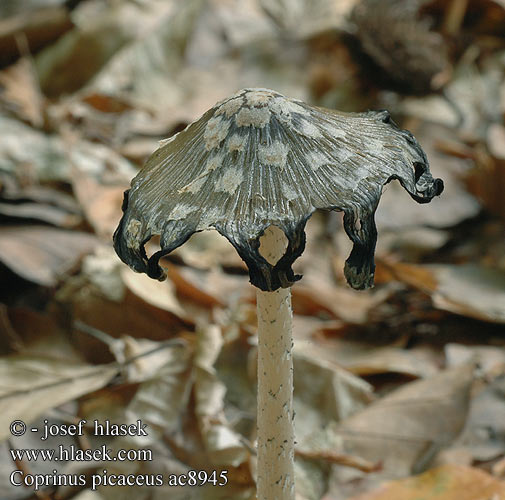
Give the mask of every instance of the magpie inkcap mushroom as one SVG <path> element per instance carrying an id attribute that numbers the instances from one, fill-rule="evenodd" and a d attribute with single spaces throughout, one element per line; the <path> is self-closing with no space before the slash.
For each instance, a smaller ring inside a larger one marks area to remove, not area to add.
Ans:
<path id="1" fill-rule="evenodd" d="M 344 211 L 344 228 L 354 245 L 345 267 L 345 275 L 352 288 L 361 289 L 373 286 L 374 253 L 377 236 L 374 216 L 384 185 L 396 178 L 417 203 L 428 202 L 443 191 L 443 182 L 431 176 L 426 155 L 410 132 L 398 128 L 387 111 L 372 111 L 361 113 L 346 113 L 315 107 L 267 89 L 244 89 L 217 104 L 184 130 L 167 140 L 154 152 L 125 193 L 122 218 L 114 236 L 114 246 L 120 258 L 136 271 L 147 273 L 151 278 L 164 279 L 164 273 L 159 264 L 159 259 L 181 245 L 195 232 L 214 228 L 231 242 L 248 267 L 252 284 L 265 292 L 290 287 L 300 276 L 295 275 L 291 266 L 304 250 L 306 221 L 316 209 Z M 259 253 L 260 238 L 269 226 L 277 226 L 285 233 L 288 243 L 284 255 L 273 265 Z M 153 235 L 160 235 L 161 249 L 148 258 L 144 246 Z"/>

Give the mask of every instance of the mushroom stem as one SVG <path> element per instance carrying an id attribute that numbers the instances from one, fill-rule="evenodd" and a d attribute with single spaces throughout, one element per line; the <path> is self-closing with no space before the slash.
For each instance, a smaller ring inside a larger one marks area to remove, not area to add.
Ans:
<path id="1" fill-rule="evenodd" d="M 272 292 L 257 290 L 258 342 L 258 406 L 257 415 L 258 437 L 257 472 L 257 500 L 293 500 L 295 494 L 294 477 L 293 367 L 292 354 L 292 313 L 290 288 L 282 288 Z M 273 231 L 268 228 L 261 240 L 263 254 L 268 261 L 270 256 L 277 256 L 277 260 L 285 251 L 285 242 Z"/>

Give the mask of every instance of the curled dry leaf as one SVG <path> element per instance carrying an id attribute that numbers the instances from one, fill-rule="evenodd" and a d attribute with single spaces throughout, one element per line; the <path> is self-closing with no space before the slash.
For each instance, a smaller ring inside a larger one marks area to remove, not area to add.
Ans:
<path id="1" fill-rule="evenodd" d="M 347 18 L 353 8 L 356 4 L 358 0 L 342 0 L 338 2 L 333 2 L 330 0 L 312 0 L 308 2 L 297 0 L 260 0 L 260 5 L 277 26 L 290 35 L 299 38 L 306 38 L 332 30 L 343 30 L 348 27 Z"/>
<path id="2" fill-rule="evenodd" d="M 372 387 L 366 382 L 342 368 L 335 362 L 315 356 L 307 347 L 307 343 L 296 342 L 294 349 L 294 390 L 295 411 L 298 418 L 296 423 L 297 429 L 297 440 L 304 445 L 304 449 L 309 450 L 314 449 L 310 444 L 310 436 L 316 428 L 323 428 L 331 421 L 341 421 L 363 409 L 373 400 Z"/>
<path id="3" fill-rule="evenodd" d="M 77 25 L 74 29 L 67 33 L 54 44 L 47 48 L 36 56 L 35 62 L 41 86 L 45 94 L 52 97 L 56 97 L 62 94 L 75 92 L 91 80 L 110 58 L 129 42 L 151 29 L 154 17 L 171 8 L 174 2 L 154 2 L 140 6 L 134 3 L 119 3 L 110 5 L 99 2 L 92 2 L 81 9 L 74 15 Z M 85 60 L 86 64 L 74 64 L 76 60 Z"/>
<path id="4" fill-rule="evenodd" d="M 428 93 L 437 87 L 435 78 L 448 68 L 449 62 L 444 40 L 440 34 L 430 30 L 429 22 L 420 19 L 418 13 L 420 6 L 420 1 L 386 0 L 361 0 L 352 11 L 351 20 L 354 24 L 356 29 L 355 35 L 358 39 L 362 49 L 381 70 L 374 73 L 374 77 L 381 77 L 389 80 L 388 84 L 393 85 L 408 93 Z"/>
<path id="5" fill-rule="evenodd" d="M 381 347 L 365 343 L 353 342 L 337 339 L 318 339 L 318 342 L 304 342 L 304 349 L 308 355 L 329 361 L 337 362 L 348 371 L 359 376 L 367 376 L 379 374 L 396 373 L 414 377 L 426 378 L 435 374 L 438 370 L 436 361 L 425 352 L 414 349 L 404 349 L 394 346 L 385 346 Z"/>
<path id="6" fill-rule="evenodd" d="M 180 318 L 192 322 L 179 302 L 175 293 L 175 288 L 173 282 L 167 280 L 166 282 L 160 282 L 150 279 L 146 276 L 132 271 L 124 266 L 121 270 L 121 277 L 124 284 L 128 289 L 138 297 L 148 303 L 154 306 L 172 313 Z"/>
<path id="7" fill-rule="evenodd" d="M 505 366 L 504 359 L 505 355 L 503 348 L 494 348 L 496 352 L 492 352 L 489 346 L 472 347 L 467 348 L 467 355 L 474 354 L 473 360 L 479 362 L 479 366 L 489 381 L 484 387 L 480 387 L 472 397 L 468 420 L 463 433 L 454 444 L 452 448 L 457 451 L 464 451 L 475 461 L 487 461 L 499 458 L 505 453 Z M 466 348 L 460 345 L 461 350 Z M 454 351 L 455 345 L 451 350 Z"/>
<path id="8" fill-rule="evenodd" d="M 495 323 L 505 323 L 505 274 L 500 271 L 487 268 L 476 264 L 454 265 L 445 264 L 424 266 L 399 263 L 386 265 L 396 278 L 425 292 L 431 296 L 434 306 L 457 314 Z"/>
<path id="9" fill-rule="evenodd" d="M 101 182 L 94 177 L 80 172 L 75 171 L 72 175 L 72 184 L 74 193 L 80 204 L 88 221 L 91 225 L 97 235 L 105 240 L 109 241 L 120 218 L 121 214 L 119 209 L 125 185 L 118 182 L 112 184 Z"/>
<path id="10" fill-rule="evenodd" d="M 25 57 L 10 67 L 0 72 L 0 87 L 3 91 L 0 95 L 0 101 L 6 108 L 10 109 L 23 120 L 28 120 L 34 127 L 41 127 L 44 121 L 42 112 L 43 100 L 35 78 L 33 66 L 31 60 Z"/>
<path id="11" fill-rule="evenodd" d="M 374 462 L 383 462 L 384 477 L 400 477 L 425 468 L 429 461 L 439 449 L 450 444 L 462 430 L 467 416 L 471 384 L 473 380 L 473 365 L 465 365 L 451 370 L 447 370 L 427 379 L 410 383 L 380 399 L 360 412 L 345 420 L 335 431 L 342 441 L 343 451 Z"/>
<path id="12" fill-rule="evenodd" d="M 0 260 L 18 275 L 29 281 L 45 286 L 54 286 L 65 272 L 71 269 L 74 264 L 87 253 L 91 253 L 99 244 L 92 234 L 75 231 L 70 231 L 44 226 L 9 226 L 0 229 Z"/>
<path id="13" fill-rule="evenodd" d="M 16 38 L 21 33 L 25 36 L 28 44 L 28 49 L 30 53 L 35 53 L 43 47 L 57 39 L 64 33 L 73 28 L 68 9 L 63 6 L 54 5 L 54 1 L 52 5 L 34 9 L 22 9 L 9 15 L 8 11 L 3 13 L 0 17 L 0 65 L 4 66 L 16 60 L 19 56 L 19 47 Z"/>
<path id="14" fill-rule="evenodd" d="M 505 500 L 505 482 L 499 480 L 480 469 L 459 465 L 445 465 L 428 471 L 418 476 L 412 477 L 389 483 L 374 491 L 353 497 L 348 500 L 417 500 L 421 498 L 427 500 L 474 500 L 478 499 Z"/>
<path id="15" fill-rule="evenodd" d="M 112 365 L 94 366 L 55 358 L 26 355 L 19 355 L 0 359 L 0 377 L 2 384 L 0 391 L 0 441 L 10 436 L 9 425 L 14 420 L 22 420 L 28 424 L 48 410 L 105 386 L 118 372 L 117 364 Z"/>
<path id="16" fill-rule="evenodd" d="M 308 279 L 292 290 L 293 296 L 293 306 L 296 313 L 308 315 L 325 311 L 332 314 L 347 323 L 359 325 L 363 325 L 368 322 L 370 313 L 378 306 L 389 298 L 394 291 L 385 287 L 373 293 L 367 294 L 361 293 L 342 287 L 332 286 L 328 283 L 323 283 L 320 281 Z"/>
<path id="17" fill-rule="evenodd" d="M 74 321 L 80 320 L 87 325 L 116 338 L 126 335 L 136 338 L 140 337 L 153 340 L 165 340 L 184 330 L 194 329 L 192 319 L 183 319 L 187 316 L 170 289 L 170 285 L 154 289 L 148 288 L 157 296 L 153 299 L 142 286 L 142 276 L 139 281 L 136 275 L 121 264 L 110 247 L 99 247 L 96 252 L 83 259 L 81 274 L 68 279 L 58 291 L 56 299 L 67 306 L 71 312 Z M 88 359 L 98 362 L 111 361 L 111 356 L 100 341 L 88 335 L 78 334 L 76 338 L 80 348 L 86 355 Z M 131 273 L 124 282 L 123 275 L 127 273 Z M 176 315 L 182 311 L 183 317 Z"/>
<path id="18" fill-rule="evenodd" d="M 37 178 L 31 178 L 30 173 L 25 177 L 21 171 L 5 172 L 0 178 L 0 216 L 8 219 L 11 224 L 18 219 L 24 222 L 31 222 L 38 221 L 62 228 L 69 228 L 76 227 L 82 223 L 82 210 L 72 196 L 56 189 L 39 185 Z"/>
<path id="19" fill-rule="evenodd" d="M 239 434 L 230 428 L 224 415 L 224 398 L 226 391 L 225 384 L 218 379 L 214 365 L 220 353 L 223 342 L 220 328 L 214 324 L 197 329 L 197 341 L 194 362 L 194 375 L 195 411 L 206 449 L 213 464 L 237 466 L 246 461 L 249 453 L 242 443 Z"/>
<path id="20" fill-rule="evenodd" d="M 186 48 L 195 30 L 195 24 L 205 3 L 200 0 L 188 0 L 181 2 L 172 0 L 151 2 L 140 7 L 133 4 L 118 4 L 119 9 L 110 9 L 107 13 L 107 23 L 120 31 L 124 31 L 123 25 L 130 29 L 128 42 L 117 48 L 87 88 L 98 94 L 118 96 L 138 108 L 148 110 L 155 115 L 161 114 L 160 107 L 165 112 L 170 110 L 171 114 L 177 115 L 177 119 L 170 118 L 170 125 L 175 125 L 183 117 L 187 117 L 186 106 L 181 107 L 180 103 L 185 102 L 188 95 L 185 87 L 179 84 L 179 73 L 185 70 L 183 63 Z M 111 28 L 104 23 L 99 28 L 99 43 L 105 43 L 110 35 L 106 31 Z M 95 31 L 98 27 L 89 25 L 88 30 Z M 222 84 L 226 86 L 226 79 L 222 79 Z M 113 10 L 119 10 L 119 16 Z M 189 86 L 195 84 L 188 81 Z M 206 91 L 211 92 L 211 86 Z"/>

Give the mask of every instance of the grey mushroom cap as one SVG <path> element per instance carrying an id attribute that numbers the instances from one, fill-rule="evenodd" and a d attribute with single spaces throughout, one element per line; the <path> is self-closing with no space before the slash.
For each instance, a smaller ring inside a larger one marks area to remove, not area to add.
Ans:
<path id="1" fill-rule="evenodd" d="M 291 266 L 304 250 L 306 221 L 316 209 L 344 211 L 344 229 L 353 242 L 353 248 L 345 266 L 345 275 L 352 288 L 361 289 L 373 286 L 374 253 L 377 236 L 374 216 L 384 185 L 396 178 L 418 203 L 428 202 L 443 191 L 443 182 L 431 176 L 426 155 L 410 132 L 398 128 L 392 121 L 388 112 L 345 113 L 314 107 L 267 89 L 245 89 L 217 104 L 183 131 L 167 140 L 154 152 L 125 193 L 122 218 L 114 235 L 114 247 L 120 258 L 133 269 L 156 279 L 164 279 L 165 275 L 159 264 L 159 259 L 181 245 L 195 232 L 213 228 L 228 239 L 248 266 L 251 283 L 265 292 L 288 287 L 301 277 L 294 274 Z M 260 239 L 266 228 L 274 224 L 285 232 L 288 242 L 284 256 L 273 266 L 259 252 Z M 160 235 L 160 250 L 148 258 L 144 246 L 153 235 Z"/>

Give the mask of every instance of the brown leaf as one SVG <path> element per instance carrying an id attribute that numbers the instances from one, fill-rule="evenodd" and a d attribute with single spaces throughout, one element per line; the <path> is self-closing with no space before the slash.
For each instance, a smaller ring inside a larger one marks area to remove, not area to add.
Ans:
<path id="1" fill-rule="evenodd" d="M 0 214 L 11 219 L 20 219 L 25 221 L 39 221 L 64 228 L 70 228 L 82 223 L 82 215 L 80 207 L 73 197 L 62 191 L 39 184 L 37 179 L 23 176 L 22 169 L 18 169 L 13 172 L 4 174 L 0 182 L 1 193 L 0 200 Z"/>
<path id="2" fill-rule="evenodd" d="M 372 472 L 380 469 L 380 463 L 375 464 L 362 459 L 359 457 L 355 457 L 350 455 L 340 454 L 329 451 L 308 451 L 296 449 L 294 454 L 298 457 L 311 460 L 320 460 L 339 465 L 355 468 L 364 472 Z"/>
<path id="3" fill-rule="evenodd" d="M 305 342 L 300 345 L 295 342 L 294 357 L 294 406 L 297 417 L 296 422 L 296 431 L 297 441 L 306 452 L 323 452 L 330 451 L 347 455 L 347 451 L 333 449 L 340 441 L 340 436 L 331 430 L 332 425 L 364 409 L 373 400 L 372 387 L 368 383 L 340 367 L 337 363 L 313 357 L 307 351 Z"/>
<path id="4" fill-rule="evenodd" d="M 127 182 L 122 183 L 117 178 L 114 183 L 101 182 L 94 177 L 82 171 L 75 169 L 72 174 L 72 187 L 88 221 L 94 229 L 97 236 L 107 241 L 111 241 L 114 230 L 121 216 L 121 207 L 124 190 L 128 187 Z"/>
<path id="5" fill-rule="evenodd" d="M 505 220 L 505 210 L 503 200 L 503 193 L 505 189 L 505 160 L 500 158 L 494 158 L 481 151 L 477 158 L 475 167 L 466 174 L 466 183 L 470 192 L 478 198 L 490 213 L 497 215 Z"/>
<path id="6" fill-rule="evenodd" d="M 333 2 L 330 0 L 314 0 L 310 3 L 302 2 L 295 0 L 271 0 L 273 1 L 260 0 L 260 4 L 266 13 L 277 25 L 281 30 L 288 33 L 292 36 L 299 38 L 308 38 L 320 33 L 337 29 L 344 29 L 347 25 L 347 19 L 353 7 L 357 4 L 357 0 L 342 0 L 338 2 Z"/>
<path id="7" fill-rule="evenodd" d="M 72 27 L 68 10 L 64 7 L 56 6 L 50 6 L 45 8 L 25 10 L 11 17 L 2 18 L 0 24 L 0 65 L 3 66 L 16 60 L 19 56 L 19 49 L 15 37 L 21 33 L 24 33 L 27 39 L 30 52 L 34 53 L 44 46 L 56 39 Z"/>
<path id="8" fill-rule="evenodd" d="M 0 260 L 13 271 L 25 279 L 44 286 L 52 286 L 56 284 L 60 276 L 70 269 L 81 257 L 90 252 L 99 244 L 92 234 L 75 231 L 70 231 L 44 226 L 10 226 L 0 228 Z"/>
<path id="9" fill-rule="evenodd" d="M 132 107 L 125 101 L 121 99 L 116 97 L 103 94 L 93 93 L 84 96 L 83 101 L 99 111 L 106 113 L 120 113 L 132 109 Z"/>
<path id="10" fill-rule="evenodd" d="M 39 356 L 50 356 L 72 360 L 81 363 L 84 359 L 73 344 L 70 335 L 58 325 L 56 316 L 48 313 L 42 313 L 28 308 L 9 308 L 0 305 L 0 336 L 4 339 L 9 340 L 13 350 L 27 354 Z"/>
<path id="11" fill-rule="evenodd" d="M 105 386 L 117 373 L 118 369 L 116 365 L 93 366 L 62 359 L 31 355 L 19 355 L 0 359 L 0 376 L 2 383 L 0 390 L 0 440 L 10 436 L 9 425 L 15 419 L 22 420 L 28 424 L 48 410 L 83 395 Z"/>
<path id="12" fill-rule="evenodd" d="M 34 127 L 41 127 L 43 124 L 43 116 L 42 111 L 43 101 L 35 77 L 31 60 L 25 57 L 15 64 L 0 72 L 0 87 L 3 87 L 3 91 L 0 95 L 0 101 L 3 101 L 5 106 L 11 108 L 21 119 L 29 121 Z"/>
<path id="13" fill-rule="evenodd" d="M 465 450 L 474 460 L 485 461 L 496 459 L 505 454 L 505 378 L 503 374 L 478 391 L 472 399 L 468 420 L 463 433 L 454 444 L 455 450 Z"/>
<path id="14" fill-rule="evenodd" d="M 350 417 L 335 431 L 343 440 L 343 451 L 374 462 L 383 461 L 385 475 L 398 477 L 423 468 L 437 450 L 451 443 L 462 429 L 466 420 L 468 408 L 470 386 L 473 379 L 473 365 L 465 365 L 451 370 L 447 370 L 427 379 L 410 383 L 382 398 L 362 411 Z"/>
<path id="15" fill-rule="evenodd" d="M 383 261 L 396 278 L 423 291 L 431 296 L 434 306 L 454 313 L 490 322 L 505 323 L 505 274 L 500 271 L 473 264 L 457 265 L 442 264 L 421 266 Z"/>
<path id="16" fill-rule="evenodd" d="M 145 275 L 134 272 L 126 267 L 122 267 L 121 272 L 121 278 L 126 287 L 140 299 L 160 309 L 170 312 L 175 315 L 190 322 L 191 320 L 188 315 L 179 302 L 175 293 L 175 288 L 172 281 L 162 282 L 156 281 L 151 279 Z"/>
<path id="17" fill-rule="evenodd" d="M 392 290 L 384 287 L 379 290 L 371 292 L 356 291 L 343 286 L 331 286 L 321 282 L 317 283 L 313 280 L 307 280 L 308 284 L 303 281 L 292 289 L 293 301 L 293 308 L 297 314 L 310 315 L 325 312 L 330 314 L 348 323 L 355 324 L 366 324 L 368 320 L 370 312 L 377 306 L 385 301 L 392 294 Z"/>
<path id="18" fill-rule="evenodd" d="M 212 288 L 212 294 L 199 275 L 194 272 L 189 268 L 181 268 L 169 263 L 166 267 L 167 277 L 173 282 L 176 287 L 178 294 L 183 298 L 197 303 L 208 308 L 216 306 L 222 306 L 224 303 L 224 299 L 220 289 Z M 202 273 L 206 276 L 207 273 Z"/>
<path id="19" fill-rule="evenodd" d="M 225 403 L 226 386 L 217 376 L 214 365 L 220 353 L 223 342 L 221 330 L 217 325 L 207 325 L 197 330 L 196 352 L 193 363 L 193 369 L 195 405 L 195 412 L 206 451 L 208 452 L 210 461 L 214 464 L 237 466 L 246 461 L 249 455 L 248 451 L 241 442 L 240 436 L 228 423 L 224 413 Z"/>
<path id="20" fill-rule="evenodd" d="M 61 228 L 69 228 L 76 227 L 82 220 L 80 216 L 75 214 L 71 214 L 54 206 L 44 204 L 30 203 L 13 204 L 0 202 L 0 215 L 12 219 L 18 219 L 32 221 L 39 221 L 48 223 Z"/>
<path id="21" fill-rule="evenodd" d="M 480 469 L 458 465 L 446 465 L 428 471 L 421 475 L 389 483 L 375 491 L 354 497 L 348 500 L 476 500 L 505 500 L 505 482 L 499 481 Z"/>
<path id="22" fill-rule="evenodd" d="M 126 283 L 122 272 L 131 273 L 115 256 L 111 248 L 101 247 L 93 254 L 89 255 L 83 260 L 81 274 L 68 279 L 58 292 L 57 300 L 69 307 L 74 320 L 80 320 L 87 325 L 115 338 L 119 338 L 128 335 L 135 338 L 143 338 L 153 340 L 165 340 L 184 330 L 193 330 L 193 318 L 185 319 L 186 313 L 180 318 L 176 313 L 183 311 L 168 287 L 162 283 L 156 284 L 166 289 L 163 293 L 153 281 L 150 294 L 159 294 L 154 300 L 142 287 L 142 282 L 127 274 Z M 77 335 L 76 339 L 83 353 L 93 362 L 105 362 L 111 360 L 111 355 L 101 342 L 88 335 Z"/>
<path id="23" fill-rule="evenodd" d="M 505 160 L 505 127 L 500 124 L 494 123 L 489 126 L 487 138 L 487 143 L 491 154 L 496 158 L 501 160 Z"/>
<path id="24" fill-rule="evenodd" d="M 146 24 L 147 11 L 131 4 L 115 4 L 108 9 L 100 8 L 100 4 L 91 4 L 77 19 L 78 26 L 67 33 L 55 43 L 37 55 L 36 60 L 36 65 L 42 89 L 47 96 L 56 97 L 64 93 L 73 93 L 89 81 L 116 52 L 129 41 L 135 37 L 135 32 Z M 80 60 L 80 65 L 74 62 Z"/>

